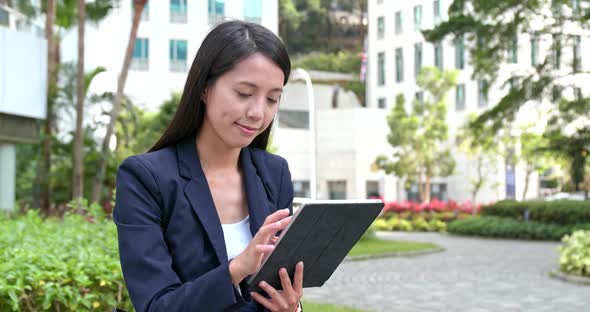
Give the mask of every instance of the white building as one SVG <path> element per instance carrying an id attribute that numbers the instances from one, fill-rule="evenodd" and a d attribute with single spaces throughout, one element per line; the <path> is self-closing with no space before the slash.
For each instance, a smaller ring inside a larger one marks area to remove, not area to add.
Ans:
<path id="1" fill-rule="evenodd" d="M 164 100 L 168 99 L 173 90 L 182 91 L 191 64 L 203 39 L 214 24 L 224 19 L 239 19 L 259 23 L 278 34 L 278 0 L 159 0 L 148 2 L 143 12 L 139 27 L 131 66 L 125 88 L 125 93 L 130 96 L 135 104 L 143 105 L 150 110 L 154 110 L 161 105 Z M 90 92 L 115 92 L 118 73 L 121 69 L 130 31 L 133 12 L 133 0 L 124 0 L 98 25 L 87 23 L 85 38 L 85 69 L 89 71 L 99 66 L 105 67 L 108 72 L 98 75 L 90 87 Z M 73 29 L 64 39 L 62 45 L 62 58 L 64 62 L 77 60 L 77 30 Z"/>
<path id="2" fill-rule="evenodd" d="M 278 148 L 277 153 L 287 159 L 290 167 L 296 197 L 310 197 L 310 160 L 315 156 L 316 164 L 316 199 L 362 199 L 380 195 L 391 200 L 399 198 L 397 179 L 376 170 L 371 165 L 379 154 L 390 154 L 392 148 L 382 142 L 388 129 L 382 109 L 362 107 L 354 93 L 341 88 L 337 82 L 346 82 L 352 80 L 351 75 L 310 71 L 310 75 L 313 82 L 316 126 L 316 155 L 311 154 L 309 107 L 307 102 L 306 87 L 302 81 L 290 81 L 285 88 L 281 102 L 272 144 Z"/>
<path id="3" fill-rule="evenodd" d="M 383 117 L 395 103 L 396 94 L 403 93 L 408 103 L 416 97 L 423 96 L 416 84 L 416 76 L 422 66 L 436 66 L 442 69 L 455 69 L 459 71 L 457 87 L 449 93 L 447 98 L 448 112 L 449 137 L 454 138 L 459 127 L 463 124 L 470 113 L 481 113 L 497 102 L 507 93 L 509 87 L 502 84 L 513 75 L 533 71 L 532 64 L 538 64 L 551 55 L 552 37 L 539 37 L 526 33 L 519 34 L 510 55 L 510 63 L 502 65 L 496 82 L 489 86 L 489 92 L 484 94 L 483 89 L 484 81 L 475 81 L 471 79 L 472 69 L 469 59 L 469 54 L 464 41 L 447 38 L 442 43 L 434 44 L 425 41 L 420 30 L 433 28 L 438 22 L 446 19 L 449 6 L 453 0 L 423 0 L 403 1 L 369 0 L 368 5 L 369 30 L 367 91 L 367 106 L 385 109 Z M 521 200 L 524 189 L 524 170 L 522 165 L 517 165 L 514 172 L 500 162 L 486 187 L 479 194 L 477 200 L 481 203 L 508 197 L 515 197 Z M 460 200 L 471 199 L 469 178 L 476 176 L 474 162 L 468 159 L 455 148 L 457 166 L 454 176 L 435 180 L 434 190 L 444 188 L 449 198 Z M 567 72 L 575 54 L 577 59 L 581 59 L 580 68 L 588 68 L 587 59 L 581 58 L 589 52 L 587 33 L 571 30 L 574 42 L 573 47 L 563 48 L 561 54 L 561 67 L 557 69 Z M 524 110 L 516 120 L 521 123 L 537 123 L 538 114 L 532 108 Z M 526 198 L 538 197 L 538 176 L 531 179 Z M 574 93 L 582 93 L 582 84 L 590 81 L 586 78 L 578 82 L 578 88 L 573 91 L 564 91 L 563 95 L 572 97 Z M 532 24 L 532 31 L 537 27 L 542 26 L 543 20 Z"/>
<path id="4" fill-rule="evenodd" d="M 37 143 L 39 139 L 39 120 L 45 119 L 46 115 L 47 73 L 47 43 L 44 37 L 43 25 L 29 20 L 25 16 L 10 8 L 0 5 L 0 209 L 13 209 L 15 201 L 16 155 L 15 143 Z"/>

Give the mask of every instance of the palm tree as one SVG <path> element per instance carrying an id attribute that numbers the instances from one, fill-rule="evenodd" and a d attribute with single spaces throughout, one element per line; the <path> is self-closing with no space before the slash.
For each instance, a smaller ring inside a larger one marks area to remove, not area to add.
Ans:
<path id="1" fill-rule="evenodd" d="M 83 196 L 83 166 L 82 162 L 83 156 L 83 120 L 85 92 L 85 87 L 84 80 L 85 76 L 84 69 L 84 49 L 85 27 L 86 12 L 85 11 L 85 0 L 78 0 L 78 53 L 77 76 L 77 81 L 76 86 L 77 90 L 76 105 L 76 125 L 74 137 L 73 158 L 72 196 L 73 200 L 80 201 Z"/>
<path id="2" fill-rule="evenodd" d="M 121 72 L 119 76 L 116 94 L 110 116 L 110 121 L 108 125 L 106 135 L 103 141 L 101 151 L 101 156 L 98 163 L 98 173 L 94 182 L 91 198 L 91 202 L 100 202 L 102 193 L 103 183 L 105 175 L 107 162 L 106 159 L 109 153 L 110 140 L 113 133 L 115 125 L 117 121 L 123 97 L 123 93 L 131 61 L 132 53 L 135 46 L 140 19 L 143 10 L 148 0 L 134 0 L 134 13 L 127 47 Z"/>

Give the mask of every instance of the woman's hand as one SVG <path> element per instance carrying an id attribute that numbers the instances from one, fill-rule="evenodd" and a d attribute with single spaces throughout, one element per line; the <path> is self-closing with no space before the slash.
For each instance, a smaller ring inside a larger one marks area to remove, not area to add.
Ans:
<path id="1" fill-rule="evenodd" d="M 255 273 L 260 267 L 265 257 L 274 249 L 276 241 L 275 236 L 277 232 L 282 230 L 287 226 L 291 219 L 289 216 L 289 209 L 282 209 L 268 216 L 264 223 L 243 252 L 236 257 L 230 262 L 229 269 L 233 285 L 237 285 L 247 276 Z"/>
<path id="2" fill-rule="evenodd" d="M 273 312 L 294 312 L 298 311 L 299 303 L 302 297 L 303 271 L 303 262 L 300 262 L 296 265 L 293 284 L 291 282 L 286 269 L 282 267 L 279 271 L 279 275 L 281 280 L 282 290 L 278 291 L 263 280 L 259 285 L 271 298 L 271 300 L 257 293 L 253 292 L 251 294 L 252 298 Z"/>

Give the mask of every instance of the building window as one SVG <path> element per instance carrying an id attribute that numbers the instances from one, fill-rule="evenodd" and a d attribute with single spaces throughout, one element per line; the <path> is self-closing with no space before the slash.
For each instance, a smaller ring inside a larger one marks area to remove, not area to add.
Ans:
<path id="1" fill-rule="evenodd" d="M 382 86 L 385 85 L 385 78 L 386 80 L 385 73 L 385 52 L 379 52 L 378 55 L 378 85 Z"/>
<path id="2" fill-rule="evenodd" d="M 328 185 L 329 199 L 333 200 L 340 199 L 346 199 L 347 196 L 346 191 L 346 182 L 345 180 L 341 180 L 339 181 L 328 181 Z"/>
<path id="3" fill-rule="evenodd" d="M 403 54 L 403 50 L 400 46 L 400 48 L 396 48 L 395 52 L 396 72 L 396 82 L 402 82 L 404 79 L 404 67 Z"/>
<path id="4" fill-rule="evenodd" d="M 378 100 L 378 108 L 383 109 L 385 109 L 387 107 L 386 102 L 386 98 L 384 97 L 380 97 Z"/>
<path id="5" fill-rule="evenodd" d="M 309 129 L 309 111 L 291 110 L 280 109 L 278 115 L 278 122 L 279 128 L 304 129 Z"/>
<path id="6" fill-rule="evenodd" d="M 149 70 L 149 38 L 136 38 L 136 40 L 133 52 L 131 66 L 130 64 L 131 69 L 141 71 L 145 71 Z"/>
<path id="7" fill-rule="evenodd" d="M 536 66 L 538 64 L 539 42 L 538 36 L 536 34 L 532 34 L 531 37 L 530 41 L 531 47 L 531 64 L 532 66 Z"/>
<path id="8" fill-rule="evenodd" d="M 441 201 L 448 201 L 447 188 L 447 183 L 431 183 L 430 187 L 430 191 L 431 199 L 437 199 Z M 406 190 L 406 197 L 408 201 L 421 202 L 420 196 L 417 184 L 413 184 L 408 188 Z"/>
<path id="9" fill-rule="evenodd" d="M 556 69 L 560 69 L 561 65 L 561 41 L 558 35 L 553 35 L 552 52 L 552 60 L 553 68 Z"/>
<path id="10" fill-rule="evenodd" d="M 517 88 L 518 88 L 518 83 L 517 78 L 513 77 L 511 77 L 508 82 L 509 87 L 509 91 L 511 92 Z"/>
<path id="11" fill-rule="evenodd" d="M 478 107 L 482 108 L 487 107 L 488 103 L 489 88 L 489 84 L 487 80 L 483 79 L 478 81 Z"/>
<path id="12" fill-rule="evenodd" d="M 402 34 L 403 32 L 403 26 L 402 15 L 402 11 L 397 11 L 395 14 L 395 33 L 398 34 Z"/>
<path id="13" fill-rule="evenodd" d="M 518 37 L 515 35 L 512 40 L 511 47 L 509 55 L 509 59 L 510 63 L 515 64 L 519 63 L 518 62 Z"/>
<path id="14" fill-rule="evenodd" d="M 187 67 L 187 40 L 170 40 L 169 47 L 170 71 L 177 72 L 185 72 Z"/>
<path id="15" fill-rule="evenodd" d="M 383 39 L 385 34 L 385 19 L 383 16 L 379 16 L 377 21 L 378 31 L 378 39 Z"/>
<path id="16" fill-rule="evenodd" d="M 414 48 L 414 73 L 417 78 L 422 68 L 422 60 L 423 56 L 422 43 L 415 43 Z"/>
<path id="17" fill-rule="evenodd" d="M 254 23 L 261 23 L 262 15 L 262 0 L 245 0 L 244 7 L 244 17 L 245 21 L 251 22 Z"/>
<path id="18" fill-rule="evenodd" d="M 225 15 L 225 0 L 208 0 L 208 18 L 209 24 L 214 24 L 224 19 Z"/>
<path id="19" fill-rule="evenodd" d="M 572 0 L 572 13 L 575 15 L 579 15 L 580 11 L 580 1 L 578 0 Z"/>
<path id="20" fill-rule="evenodd" d="M 292 184 L 293 182 L 294 197 L 310 198 L 311 197 L 310 192 L 310 182 L 308 181 L 293 181 Z"/>
<path id="21" fill-rule="evenodd" d="M 461 111 L 465 109 L 465 85 L 462 83 L 457 85 L 456 89 L 455 102 L 455 107 L 456 111 Z"/>
<path id="22" fill-rule="evenodd" d="M 439 0 L 434 0 L 433 3 L 433 13 L 434 23 L 437 24 L 441 22 L 442 18 L 441 11 L 442 11 L 441 6 L 441 1 Z"/>
<path id="23" fill-rule="evenodd" d="M 577 87 L 575 88 L 574 89 L 575 97 L 576 101 L 581 101 L 583 100 L 583 96 L 582 89 L 578 87 Z"/>
<path id="24" fill-rule="evenodd" d="M 381 196 L 379 188 L 379 182 L 377 181 L 366 181 L 366 198 L 370 199 L 371 198 L 380 198 Z"/>
<path id="25" fill-rule="evenodd" d="M 424 102 L 424 92 L 422 91 L 417 91 L 419 92 L 415 92 L 415 96 L 414 97 L 417 102 L 422 103 Z"/>
<path id="26" fill-rule="evenodd" d="M 574 36 L 573 55 L 573 69 L 575 73 L 581 72 L 582 68 L 581 49 L 581 36 L 577 35 L 578 36 Z"/>
<path id="27" fill-rule="evenodd" d="M 552 89 L 552 101 L 555 103 L 559 102 L 561 100 L 562 96 L 562 87 L 558 85 L 554 85 Z"/>
<path id="28" fill-rule="evenodd" d="M 0 25 L 9 26 L 10 24 L 10 15 L 7 10 L 3 9 L 5 8 L 0 7 Z"/>
<path id="29" fill-rule="evenodd" d="M 175 23 L 187 23 L 187 0 L 170 0 L 170 22 Z"/>
<path id="30" fill-rule="evenodd" d="M 414 7 L 414 27 L 416 30 L 420 30 L 422 26 L 422 5 L 417 5 L 415 6 Z"/>
<path id="31" fill-rule="evenodd" d="M 464 40 L 462 36 L 460 36 L 456 38 L 455 43 L 455 67 L 458 69 L 464 69 L 465 61 Z"/>
<path id="32" fill-rule="evenodd" d="M 443 49 L 442 43 L 440 42 L 434 44 L 434 55 L 435 59 L 434 61 L 435 67 L 439 68 L 440 71 L 444 70 Z"/>

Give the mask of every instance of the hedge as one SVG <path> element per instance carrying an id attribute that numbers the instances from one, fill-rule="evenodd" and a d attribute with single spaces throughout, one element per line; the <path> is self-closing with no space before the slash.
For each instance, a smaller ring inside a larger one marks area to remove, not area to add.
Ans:
<path id="1" fill-rule="evenodd" d="M 490 216 L 486 217 L 472 217 L 461 220 L 454 221 L 448 224 L 447 231 L 454 234 L 486 237 L 519 239 L 542 240 L 559 240 L 565 235 L 570 234 L 576 230 L 590 230 L 590 223 L 573 225 L 546 224 L 533 221 L 521 221 L 509 218 Z"/>
<path id="2" fill-rule="evenodd" d="M 116 306 L 131 312 L 132 308 L 123 280 L 119 262 L 116 229 L 112 221 L 104 219 L 95 219 L 74 214 L 68 214 L 62 220 L 54 219 L 43 220 L 36 211 L 30 211 L 26 215 L 14 218 L 0 217 L 0 277 L 0 311 L 38 311 L 42 310 L 61 311 L 105 311 Z"/>
<path id="3" fill-rule="evenodd" d="M 497 202 L 496 204 L 483 207 L 481 213 L 484 216 L 494 216 L 510 218 L 520 220 L 524 220 L 525 211 L 529 211 L 529 220 L 536 221 L 543 223 L 551 223 L 565 225 L 571 225 L 581 223 L 590 223 L 590 201 L 573 201 L 569 200 L 551 201 L 522 201 L 522 202 L 510 200 Z"/>

